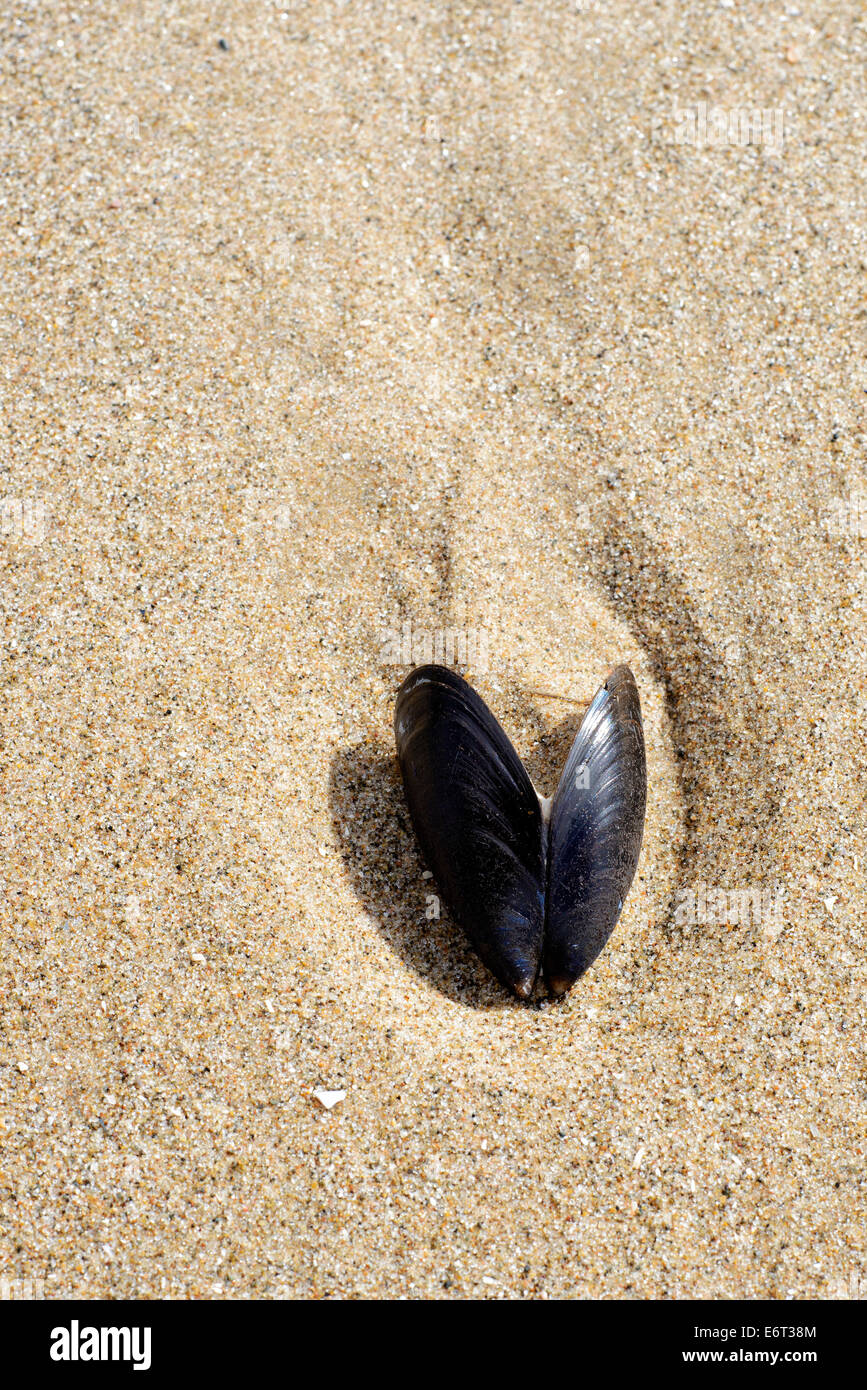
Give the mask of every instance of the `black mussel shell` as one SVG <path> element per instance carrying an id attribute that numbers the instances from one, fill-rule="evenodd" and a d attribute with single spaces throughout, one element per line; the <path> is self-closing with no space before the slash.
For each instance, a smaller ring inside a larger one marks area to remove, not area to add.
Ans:
<path id="1" fill-rule="evenodd" d="M 552 804 L 542 803 L 511 743 L 483 701 L 466 681 L 450 669 L 428 664 L 412 671 L 398 691 L 395 713 L 397 753 L 413 825 L 444 902 L 494 976 L 523 999 L 530 997 L 541 967 L 551 993 L 561 996 L 596 957 L 614 928 L 636 869 L 642 836 L 646 798 L 645 752 L 637 687 L 628 667 L 618 666 L 595 697 L 580 726 Z"/>
<path id="2" fill-rule="evenodd" d="M 636 870 L 642 840 L 646 803 L 646 763 L 639 695 L 632 673 L 625 665 L 615 668 L 588 708 L 571 749 L 553 802 L 549 842 L 550 863 L 543 959 L 546 982 L 554 996 L 564 994 L 600 953 L 616 925 Z"/>
<path id="3" fill-rule="evenodd" d="M 397 752 L 410 813 L 420 843 L 449 912 L 467 933 L 481 958 L 502 983 L 524 999 L 531 994 L 540 967 L 544 916 L 545 838 L 539 801 L 529 777 L 509 740 L 480 697 L 460 676 L 447 668 L 430 665 L 414 669 L 398 691 L 395 714 Z"/>

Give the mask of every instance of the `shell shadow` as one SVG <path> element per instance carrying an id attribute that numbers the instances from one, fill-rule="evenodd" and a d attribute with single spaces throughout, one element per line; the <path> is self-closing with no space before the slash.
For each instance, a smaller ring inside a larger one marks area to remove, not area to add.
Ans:
<path id="1" fill-rule="evenodd" d="M 745 622 L 742 660 L 732 666 L 710 642 L 691 596 L 628 511 L 609 505 L 598 518 L 598 543 L 589 568 L 614 610 L 625 619 L 649 656 L 654 674 L 663 688 L 684 806 L 684 836 L 678 852 L 676 887 L 706 879 L 726 888 L 766 885 L 778 862 L 769 827 L 779 814 L 782 789 L 778 768 L 771 777 L 769 764 L 776 734 L 773 718 L 750 668 L 750 624 Z M 755 555 L 744 551 L 744 572 L 756 571 Z M 772 638 L 765 632 L 761 646 L 766 661 Z M 706 933 L 725 932 L 723 924 L 701 928 Z"/>
<path id="2" fill-rule="evenodd" d="M 422 877 L 428 871 L 409 818 L 396 756 L 381 740 L 371 740 L 339 750 L 332 759 L 329 783 L 330 811 L 346 871 L 353 890 L 391 950 L 414 972 L 452 1000 L 477 1009 L 526 1009 L 528 1005 L 515 999 L 491 976 L 441 902 L 434 879 Z M 543 736 L 525 763 L 534 783 L 542 789 L 556 783 L 581 717 L 567 719 Z M 436 904 L 439 916 L 431 915 Z"/>

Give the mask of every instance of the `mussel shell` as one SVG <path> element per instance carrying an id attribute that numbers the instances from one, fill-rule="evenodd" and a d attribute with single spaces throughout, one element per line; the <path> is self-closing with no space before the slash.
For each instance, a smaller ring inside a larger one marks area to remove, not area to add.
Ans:
<path id="1" fill-rule="evenodd" d="M 602 950 L 618 920 L 639 860 L 646 806 L 646 759 L 638 689 L 629 667 L 619 666 L 613 671 L 588 708 L 569 755 L 553 803 L 549 841 L 550 869 L 544 944 L 544 972 L 549 989 L 555 996 L 565 993 Z"/>
<path id="2" fill-rule="evenodd" d="M 616 925 L 639 859 L 646 803 L 646 762 L 639 696 L 631 671 L 619 665 L 597 693 L 583 719 L 547 816 L 519 756 L 485 704 L 463 677 L 443 666 L 425 665 L 412 671 L 398 691 L 395 714 L 397 752 L 413 826 L 445 904 L 494 975 L 521 998 L 529 998 L 541 966 L 551 994 L 563 995 L 599 954 Z"/>
<path id="3" fill-rule="evenodd" d="M 483 961 L 499 980 L 523 999 L 531 995 L 540 966 L 544 919 L 545 850 L 546 838 L 539 801 L 528 774 L 503 731 L 475 690 L 453 670 L 428 664 L 411 672 L 398 691 L 395 713 L 397 753 L 412 821 L 428 864 L 450 914 L 463 927 Z"/>

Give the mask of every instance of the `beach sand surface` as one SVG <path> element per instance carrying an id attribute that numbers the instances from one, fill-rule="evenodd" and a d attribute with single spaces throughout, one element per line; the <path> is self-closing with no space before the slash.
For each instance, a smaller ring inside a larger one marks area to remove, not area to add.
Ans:
<path id="1" fill-rule="evenodd" d="M 140 3 L 18 6 L 0 21 L 3 193 L 0 209 L 0 417 L 3 815 L 0 824 L 0 1276 L 41 1281 L 46 1297 L 852 1297 L 867 1292 L 864 1218 L 865 849 L 867 470 L 865 463 L 865 21 L 860 3 L 631 3 Z M 561 1004 L 507 998 L 442 909 L 410 826 L 393 750 L 393 695 L 428 639 L 448 629 L 470 636 L 468 676 L 502 722 L 543 792 L 552 792 L 586 701 L 618 662 L 630 664 L 640 688 L 648 748 L 649 810 L 639 871 L 609 945 Z M 326 1110 L 317 1089 L 347 1093 Z"/>

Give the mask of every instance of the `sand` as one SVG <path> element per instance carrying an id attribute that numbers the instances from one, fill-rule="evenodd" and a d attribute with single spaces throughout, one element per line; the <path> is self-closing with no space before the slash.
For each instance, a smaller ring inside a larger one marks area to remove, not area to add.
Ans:
<path id="1" fill-rule="evenodd" d="M 0 21 L 3 106 L 0 361 L 3 615 L 0 1020 L 0 1276 L 35 1281 L 46 1297 L 854 1297 L 867 1291 L 864 1220 L 865 828 L 865 86 L 867 34 L 860 4 L 674 3 L 96 3 L 19 4 Z M 544 792 L 553 788 L 580 710 L 616 662 L 633 666 L 646 720 L 650 803 L 640 869 L 610 944 L 561 1005 L 509 1000 L 442 912 L 408 823 L 391 736 L 394 693 L 409 666 L 392 662 L 385 635 L 409 622 L 418 642 L 446 627 L 477 635 L 467 674 L 502 721 Z M 328 1110 L 313 1095 L 321 1088 L 347 1092 Z"/>

